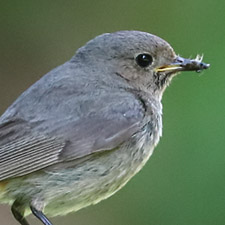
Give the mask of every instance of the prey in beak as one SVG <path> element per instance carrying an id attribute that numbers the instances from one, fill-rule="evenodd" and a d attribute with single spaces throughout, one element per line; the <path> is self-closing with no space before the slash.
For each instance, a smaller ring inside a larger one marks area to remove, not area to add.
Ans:
<path id="1" fill-rule="evenodd" d="M 174 61 L 170 64 L 161 66 L 155 69 L 155 70 L 157 73 L 164 72 L 168 74 L 173 74 L 182 71 L 193 71 L 200 72 L 205 69 L 209 68 L 210 64 L 205 64 L 207 63 L 202 62 L 203 56 L 196 55 L 198 56 L 194 59 L 188 59 L 177 56 Z"/>

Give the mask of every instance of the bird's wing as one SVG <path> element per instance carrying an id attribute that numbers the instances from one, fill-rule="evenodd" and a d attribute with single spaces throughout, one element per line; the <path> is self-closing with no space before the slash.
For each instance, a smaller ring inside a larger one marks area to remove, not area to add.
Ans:
<path id="1" fill-rule="evenodd" d="M 118 101 L 119 103 L 112 106 L 105 110 L 100 109 L 96 112 L 85 117 L 72 122 L 72 119 L 64 120 L 56 126 L 54 131 L 50 134 L 46 134 L 36 130 L 34 131 L 23 121 L 9 121 L 4 124 L 0 124 L 0 180 L 1 180 L 24 175 L 40 170 L 56 163 L 77 159 L 99 151 L 103 151 L 113 149 L 117 147 L 122 143 L 126 141 L 140 129 L 141 123 L 145 113 L 142 103 L 136 99 L 126 99 L 130 101 Z M 18 135 L 20 131 L 22 131 L 22 135 Z"/>
<path id="2" fill-rule="evenodd" d="M 31 173 L 40 169 L 58 162 L 58 156 L 60 152 L 61 152 L 66 143 L 58 139 L 37 134 L 32 135 L 32 131 L 23 123 L 25 122 L 15 120 L 16 121 L 9 121 L 6 123 L 0 125 L 0 143 L 2 143 L 0 146 L 0 181 L 13 177 L 25 175 Z M 5 141 L 8 140 L 8 142 Z"/>

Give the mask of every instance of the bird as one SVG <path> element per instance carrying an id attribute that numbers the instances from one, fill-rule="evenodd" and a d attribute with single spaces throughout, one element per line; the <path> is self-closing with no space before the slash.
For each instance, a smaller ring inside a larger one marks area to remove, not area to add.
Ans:
<path id="1" fill-rule="evenodd" d="M 49 217 L 65 215 L 101 201 L 111 196 L 120 189 L 136 174 L 142 169 L 152 154 L 162 135 L 162 97 L 165 90 L 175 75 L 182 71 L 201 71 L 207 69 L 210 65 L 203 62 L 201 56 L 191 59 L 178 56 L 169 43 L 157 36 L 149 33 L 140 31 L 125 30 L 116 32 L 103 34 L 96 37 L 77 50 L 74 56 L 68 61 L 49 72 L 20 95 L 15 101 L 0 117 L 0 203 L 9 204 L 16 220 L 22 225 L 29 225 L 26 217 L 31 213 L 45 225 L 52 225 Z"/>

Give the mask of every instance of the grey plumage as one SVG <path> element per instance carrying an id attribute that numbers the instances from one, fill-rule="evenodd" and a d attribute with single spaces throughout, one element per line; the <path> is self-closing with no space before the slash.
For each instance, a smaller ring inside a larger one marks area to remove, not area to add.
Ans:
<path id="1" fill-rule="evenodd" d="M 135 174 L 142 168 L 152 153 L 154 148 L 158 142 L 162 131 L 162 115 L 161 99 L 163 92 L 175 73 L 181 70 L 191 70 L 193 62 L 187 59 L 188 67 L 182 64 L 182 57 L 178 58 L 169 44 L 156 36 L 147 33 L 136 31 L 124 31 L 115 33 L 102 35 L 97 37 L 78 50 L 75 56 L 71 60 L 51 71 L 34 84 L 17 99 L 0 118 L 0 181 L 5 182 L 3 190 L 0 189 L 0 201 L 10 203 L 14 201 L 22 207 L 18 214 L 29 213 L 29 205 L 50 215 L 58 215 L 77 210 L 85 206 L 96 203 L 112 194 L 119 189 Z M 146 54 L 150 55 L 149 60 L 153 59 L 148 66 L 141 66 L 135 57 L 144 53 L 143 59 L 146 63 Z M 207 65 L 199 61 L 193 61 L 196 70 L 206 69 Z"/>

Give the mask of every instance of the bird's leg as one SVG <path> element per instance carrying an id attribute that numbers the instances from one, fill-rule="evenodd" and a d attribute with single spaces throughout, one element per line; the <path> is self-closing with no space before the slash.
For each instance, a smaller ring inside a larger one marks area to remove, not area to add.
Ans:
<path id="1" fill-rule="evenodd" d="M 16 200 L 13 204 L 11 208 L 11 210 L 16 220 L 22 225 L 29 225 L 29 224 L 25 218 L 24 217 L 24 209 L 20 203 Z"/>
<path id="2" fill-rule="evenodd" d="M 48 219 L 43 213 L 43 212 L 36 209 L 35 207 L 31 206 L 30 207 L 30 208 L 33 214 L 45 225 L 52 225 L 52 224 Z"/>

